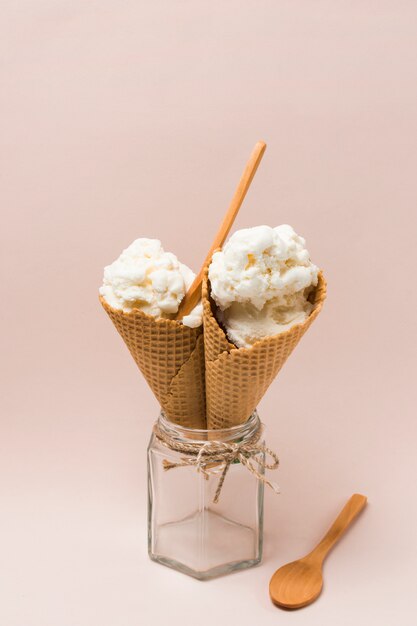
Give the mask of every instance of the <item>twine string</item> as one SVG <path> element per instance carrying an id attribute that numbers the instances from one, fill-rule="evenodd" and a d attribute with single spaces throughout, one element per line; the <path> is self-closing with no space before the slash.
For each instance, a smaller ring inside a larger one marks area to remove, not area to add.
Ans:
<path id="1" fill-rule="evenodd" d="M 231 443 L 214 440 L 203 443 L 199 442 L 186 443 L 176 440 L 160 429 L 159 425 L 154 424 L 154 433 L 157 439 L 168 448 L 187 455 L 174 462 L 163 459 L 163 466 L 165 471 L 179 467 L 194 466 L 208 480 L 212 466 L 220 466 L 222 469 L 214 497 L 213 502 L 217 504 L 227 474 L 232 464 L 239 462 L 258 479 L 278 493 L 279 489 L 277 485 L 265 478 L 265 469 L 274 470 L 279 467 L 279 459 L 275 452 L 260 442 L 262 431 L 261 425 L 252 436 L 245 441 Z M 266 463 L 266 457 L 270 457 L 273 462 Z"/>

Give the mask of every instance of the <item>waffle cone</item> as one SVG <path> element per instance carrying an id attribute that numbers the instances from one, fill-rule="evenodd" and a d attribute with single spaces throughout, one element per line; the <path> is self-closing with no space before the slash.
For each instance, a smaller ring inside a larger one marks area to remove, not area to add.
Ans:
<path id="1" fill-rule="evenodd" d="M 326 296 L 326 283 L 322 273 L 319 274 L 318 285 L 311 297 L 314 307 L 308 318 L 303 322 L 295 325 L 283 333 L 262 339 L 249 348 L 238 348 L 228 341 L 225 333 L 214 316 L 215 305 L 210 296 L 210 286 L 207 267 L 204 275 L 202 291 L 205 353 L 206 412 L 208 429 L 228 428 L 245 422 L 253 412 L 269 386 L 306 331 L 319 314 Z"/>
<path id="2" fill-rule="evenodd" d="M 137 309 L 127 313 L 113 308 L 106 302 L 104 298 L 100 296 L 100 302 L 115 326 L 168 418 L 177 424 L 192 428 L 206 428 L 205 414 L 204 347 L 202 327 L 190 328 L 176 321 L 167 319 L 157 319 Z"/>

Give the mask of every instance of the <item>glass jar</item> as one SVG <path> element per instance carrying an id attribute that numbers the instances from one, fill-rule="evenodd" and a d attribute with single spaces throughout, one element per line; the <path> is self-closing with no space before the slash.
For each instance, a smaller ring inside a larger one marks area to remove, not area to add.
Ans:
<path id="1" fill-rule="evenodd" d="M 256 565 L 261 561 L 263 538 L 263 505 L 264 483 L 238 459 L 234 459 L 223 476 L 225 463 L 209 463 L 203 470 L 198 471 L 196 465 L 196 455 L 177 450 L 188 444 L 203 445 L 214 441 L 226 444 L 243 444 L 252 440 L 261 426 L 256 410 L 245 424 L 221 430 L 205 430 L 185 428 L 171 422 L 161 413 L 156 425 L 160 435 L 174 443 L 177 449 L 170 449 L 153 431 L 148 448 L 148 550 L 151 559 L 199 579 L 207 579 Z M 251 458 L 251 465 L 259 460 L 265 462 L 265 451 L 261 450 Z M 264 474 L 264 467 L 256 465 L 260 476 Z M 219 486 L 221 487 L 218 502 L 214 501 Z M 264 445 L 262 436 L 257 443 Z"/>

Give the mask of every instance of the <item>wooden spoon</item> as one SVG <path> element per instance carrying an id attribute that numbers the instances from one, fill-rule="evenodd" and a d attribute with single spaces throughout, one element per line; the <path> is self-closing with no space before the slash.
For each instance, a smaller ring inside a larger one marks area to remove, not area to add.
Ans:
<path id="1" fill-rule="evenodd" d="M 201 298 L 201 288 L 203 277 L 205 267 L 210 261 L 215 250 L 222 247 L 230 230 L 255 174 L 266 148 L 266 144 L 260 140 L 255 146 L 240 180 L 227 212 L 213 242 L 211 247 L 198 274 L 181 302 L 178 310 L 175 319 L 179 320 L 190 313 L 192 309 L 196 306 Z"/>
<path id="2" fill-rule="evenodd" d="M 355 493 L 349 500 L 325 536 L 313 551 L 301 559 L 290 563 L 282 567 L 275 572 L 270 581 L 269 590 L 272 601 L 277 605 L 289 609 L 295 609 L 303 607 L 313 602 L 320 594 L 323 586 L 322 569 L 323 562 L 329 551 L 365 506 L 367 501 L 365 496 Z"/>

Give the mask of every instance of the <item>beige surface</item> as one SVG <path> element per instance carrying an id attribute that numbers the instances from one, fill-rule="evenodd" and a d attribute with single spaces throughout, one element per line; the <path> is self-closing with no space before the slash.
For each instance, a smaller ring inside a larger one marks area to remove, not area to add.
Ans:
<path id="1" fill-rule="evenodd" d="M 416 2 L 272 1 L 159 2 L 55 0 L 1 2 L 1 188 L 2 382 L 0 454 L 0 624 L 7 626 L 125 626 L 183 623 L 185 602 L 202 626 L 212 624 L 212 606 L 224 626 L 239 616 L 240 625 L 345 626 L 413 626 L 416 549 L 415 279 L 417 131 Z M 326 273 L 328 296 L 322 312 L 259 405 L 270 445 L 281 453 L 280 496 L 266 493 L 265 561 L 259 568 L 203 584 L 149 562 L 146 555 L 145 448 L 157 407 L 150 390 L 96 300 L 103 266 L 137 235 L 157 236 L 195 270 L 209 245 L 254 142 L 262 137 L 269 146 L 235 227 L 289 222 L 306 237 L 313 259 Z M 326 561 L 324 592 L 314 605 L 296 614 L 280 612 L 268 601 L 268 580 L 278 565 L 301 556 L 316 543 L 347 498 L 356 491 L 368 495 L 369 507 Z"/>

